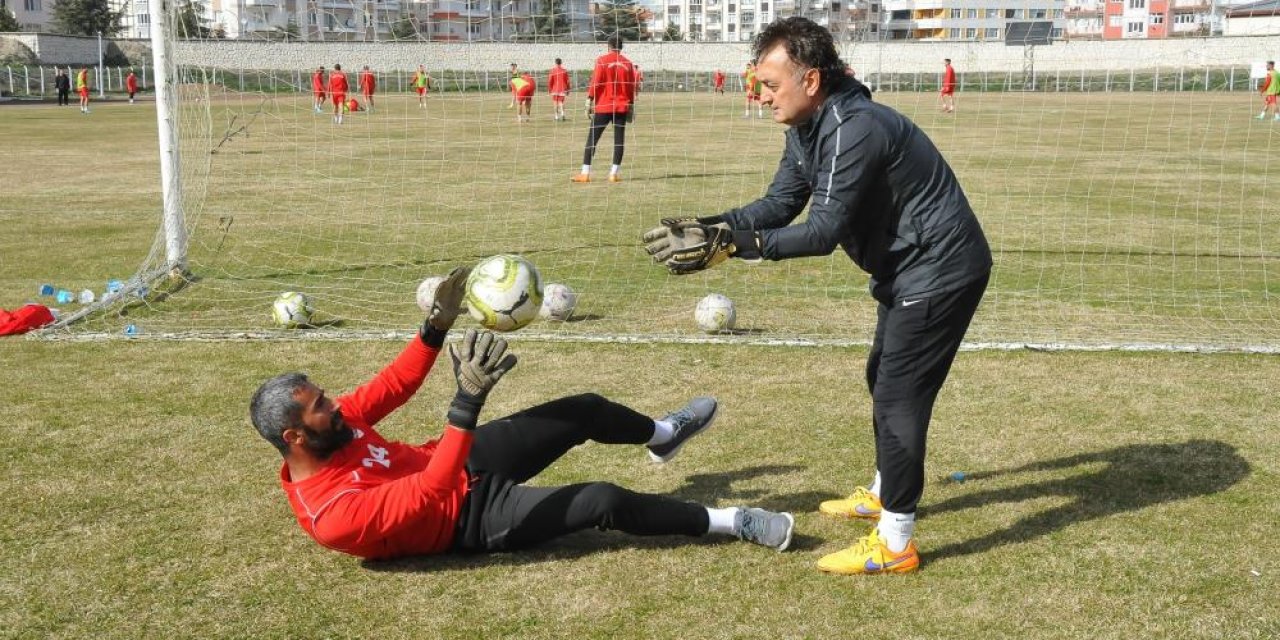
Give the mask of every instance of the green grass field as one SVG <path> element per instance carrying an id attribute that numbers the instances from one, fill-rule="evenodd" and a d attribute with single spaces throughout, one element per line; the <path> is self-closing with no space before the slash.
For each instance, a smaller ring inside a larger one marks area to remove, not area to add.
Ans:
<path id="1" fill-rule="evenodd" d="M 0 518 L 0 637 L 180 637 L 845 638 L 1268 638 L 1280 635 L 1275 536 L 1280 533 L 1280 455 L 1273 410 L 1280 360 L 1265 355 L 969 351 L 961 354 L 935 411 L 918 534 L 926 564 L 912 576 L 846 580 L 816 573 L 816 559 L 851 542 L 865 526 L 819 517 L 815 505 L 867 480 L 874 464 L 861 348 L 519 341 L 520 364 L 493 393 L 487 417 L 569 393 L 596 391 L 656 415 L 706 392 L 722 399 L 722 421 L 664 468 L 648 464 L 641 449 L 588 445 L 572 453 L 537 480 L 548 485 L 597 478 L 716 505 L 752 504 L 796 512 L 799 538 L 785 555 L 722 540 L 640 539 L 588 531 L 526 554 L 365 564 L 315 546 L 298 528 L 277 483 L 278 455 L 248 426 L 246 402 L 258 383 L 281 370 L 302 369 L 333 392 L 349 389 L 377 371 L 400 347 L 399 341 L 0 341 L 3 491 Z M 443 96 L 422 119 L 403 98 L 389 96 L 383 111 L 338 130 L 293 100 L 264 111 L 248 138 L 236 137 L 216 154 L 191 249 L 200 282 L 162 303 L 94 323 L 113 332 L 131 320 L 149 333 L 220 326 L 264 329 L 271 294 L 290 284 L 316 294 L 322 312 L 349 319 L 343 328 L 409 331 L 416 314 L 410 299 L 418 277 L 510 242 L 583 291 L 583 320 L 564 332 L 686 334 L 690 300 L 710 289 L 732 291 L 748 328 L 762 333 L 867 337 L 872 309 L 861 277 L 842 257 L 730 269 L 678 282 L 645 263 L 632 237 L 659 216 L 729 207 L 766 180 L 777 158 L 778 127 L 741 118 L 736 96 L 716 104 L 700 96 L 657 96 L 628 148 L 627 183 L 567 189 L 580 152 L 582 123 L 534 122 L 519 134 L 501 96 Z M 1252 95 L 963 96 L 956 121 L 931 113 L 932 94 L 880 96 L 918 119 L 957 168 L 997 250 L 997 278 L 979 319 L 991 336 L 1029 323 L 1029 335 L 1175 336 L 1232 343 L 1275 340 L 1276 228 L 1266 220 L 1264 180 L 1280 128 L 1248 120 Z M 21 305 L 45 281 L 77 289 L 133 273 L 153 239 L 159 210 L 153 109 L 116 103 L 83 117 L 72 107 L 0 105 L 0 137 L 10 158 L 0 172 L 0 309 Z M 452 382 L 442 371 L 380 429 L 390 437 L 417 441 L 438 431 Z M 209 120 L 221 131 L 256 109 L 247 99 L 219 98 Z M 387 188 L 372 178 L 388 171 L 422 181 Z M 964 484 L 944 480 L 955 469 L 970 475 Z M 742 154 L 744 138 L 764 151 Z"/>

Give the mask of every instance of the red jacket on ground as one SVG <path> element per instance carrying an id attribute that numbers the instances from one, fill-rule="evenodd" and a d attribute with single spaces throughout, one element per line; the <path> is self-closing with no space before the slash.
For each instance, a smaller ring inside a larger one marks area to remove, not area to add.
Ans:
<path id="1" fill-rule="evenodd" d="M 636 84 L 634 67 L 630 61 L 618 51 L 611 51 L 597 58 L 588 90 L 588 97 L 594 100 L 594 109 L 596 113 L 627 113 L 635 98 Z"/>
<path id="2" fill-rule="evenodd" d="M 316 541 L 329 548 L 363 558 L 379 559 L 444 552 L 450 547 L 464 497 L 470 488 L 464 467 L 472 442 L 472 432 L 446 427 L 442 437 L 417 447 L 384 439 L 372 426 L 413 397 L 440 353 L 415 337 L 395 360 L 370 381 L 349 394 L 335 399 L 344 419 L 355 432 L 353 440 L 334 454 L 318 473 L 297 482 L 292 481 L 287 464 L 283 465 L 279 477 L 300 525 Z"/>

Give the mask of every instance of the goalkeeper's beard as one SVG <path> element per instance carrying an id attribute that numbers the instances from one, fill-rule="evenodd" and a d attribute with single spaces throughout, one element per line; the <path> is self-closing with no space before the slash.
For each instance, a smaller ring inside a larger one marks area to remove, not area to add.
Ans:
<path id="1" fill-rule="evenodd" d="M 326 460 L 334 453 L 353 440 L 354 432 L 345 422 L 339 409 L 334 411 L 330 430 L 323 432 L 313 430 L 303 425 L 304 440 L 303 445 L 307 451 L 319 459 Z"/>

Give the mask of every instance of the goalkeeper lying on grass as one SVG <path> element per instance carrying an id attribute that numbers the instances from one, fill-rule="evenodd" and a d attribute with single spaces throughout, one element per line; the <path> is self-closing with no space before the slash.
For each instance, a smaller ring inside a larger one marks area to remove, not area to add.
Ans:
<path id="1" fill-rule="evenodd" d="M 354 392 L 333 399 L 301 373 L 286 373 L 266 381 L 254 395 L 249 409 L 257 431 L 284 455 L 279 479 L 302 528 L 321 545 L 362 558 L 378 559 L 451 552 L 519 550 L 584 528 L 614 529 L 637 535 L 688 535 L 725 534 L 782 551 L 790 544 L 794 520 L 790 514 L 736 507 L 710 508 L 664 496 L 636 493 L 602 481 L 555 487 L 530 487 L 523 484 L 577 445 L 589 439 L 606 444 L 646 445 L 654 461 L 668 462 L 689 439 L 711 425 L 718 406 L 713 398 L 696 398 L 684 408 L 657 421 L 592 393 L 558 399 L 479 426 L 478 417 L 489 391 L 517 362 L 504 341 L 490 333 L 471 330 L 448 350 L 458 388 L 442 436 L 417 446 L 384 439 L 373 426 L 412 397 L 431 369 L 462 306 L 467 270 L 455 269 L 435 293 L 435 304 L 420 332 L 390 365 Z"/>

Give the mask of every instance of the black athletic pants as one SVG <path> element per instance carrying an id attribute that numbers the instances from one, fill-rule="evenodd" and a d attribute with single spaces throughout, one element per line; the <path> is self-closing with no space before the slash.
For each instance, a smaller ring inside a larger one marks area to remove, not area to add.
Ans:
<path id="1" fill-rule="evenodd" d="M 987 273 L 981 279 L 955 291 L 895 300 L 891 306 L 880 303 L 874 341 L 867 363 L 866 377 L 873 401 L 873 424 L 876 446 L 876 463 L 882 479 L 880 496 L 884 509 L 896 513 L 913 513 L 923 492 L 926 437 L 935 399 L 947 376 L 957 351 L 983 295 L 989 278 Z"/>
<path id="2" fill-rule="evenodd" d="M 69 105 L 69 89 L 58 89 L 58 105 Z"/>
<path id="3" fill-rule="evenodd" d="M 584 528 L 614 529 L 637 535 L 704 535 L 710 521 L 704 506 L 662 496 L 632 492 L 609 483 L 597 482 L 554 487 L 530 487 L 520 484 L 532 478 L 572 448 L 590 439 L 605 444 L 644 444 L 653 436 L 653 419 L 592 393 L 558 399 L 478 427 L 467 464 L 473 485 L 462 507 L 453 548 L 459 551 L 493 551 L 525 548 Z"/>
<path id="4" fill-rule="evenodd" d="M 626 120 L 627 114 L 623 113 L 596 113 L 593 117 L 584 153 L 583 165 L 592 165 L 592 160 L 598 142 L 606 125 L 612 123 L 614 128 L 614 144 L 612 164 L 621 165 L 624 153 Z"/>

